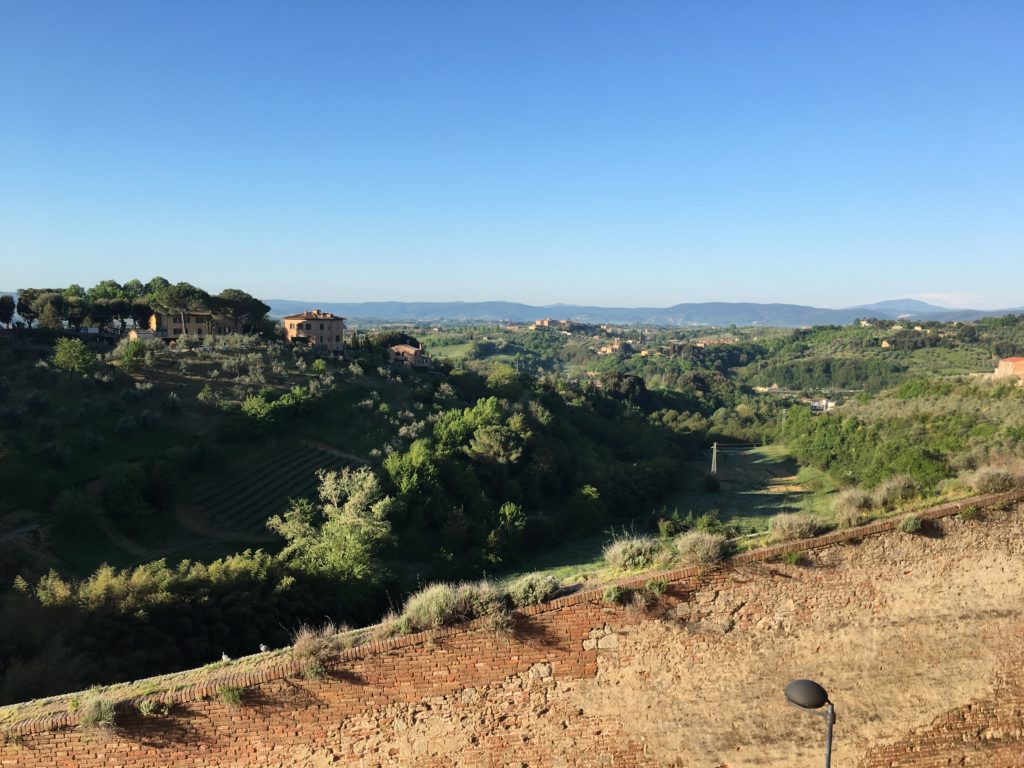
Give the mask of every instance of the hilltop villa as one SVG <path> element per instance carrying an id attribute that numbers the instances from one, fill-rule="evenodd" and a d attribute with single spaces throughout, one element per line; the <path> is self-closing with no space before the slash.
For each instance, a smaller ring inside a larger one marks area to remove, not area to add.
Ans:
<path id="1" fill-rule="evenodd" d="M 329 312 L 323 312 L 318 308 L 298 314 L 286 316 L 281 319 L 286 339 L 292 341 L 301 338 L 307 339 L 309 345 L 319 351 L 334 354 L 343 354 L 345 347 L 345 331 L 344 318 Z"/>

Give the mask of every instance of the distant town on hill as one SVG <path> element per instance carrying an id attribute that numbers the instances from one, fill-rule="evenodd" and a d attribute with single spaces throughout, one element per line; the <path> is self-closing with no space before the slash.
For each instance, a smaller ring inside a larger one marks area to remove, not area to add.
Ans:
<path id="1" fill-rule="evenodd" d="M 606 307 L 559 304 L 538 306 L 506 301 L 464 302 L 315 302 L 284 299 L 263 299 L 271 308 L 271 315 L 278 317 L 314 307 L 354 319 L 405 322 L 451 321 L 525 322 L 547 317 L 554 317 L 591 323 L 645 324 L 671 326 L 753 326 L 798 327 L 821 325 L 846 325 L 860 318 L 966 321 L 1024 311 L 1024 308 L 996 310 L 951 309 L 911 299 L 898 299 L 837 309 L 778 303 L 720 302 L 682 303 L 666 308 L 636 307 Z"/>

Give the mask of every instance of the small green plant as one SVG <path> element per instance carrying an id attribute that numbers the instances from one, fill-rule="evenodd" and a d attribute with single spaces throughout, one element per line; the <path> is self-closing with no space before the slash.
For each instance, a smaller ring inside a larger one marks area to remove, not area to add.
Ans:
<path id="1" fill-rule="evenodd" d="M 919 532 L 921 530 L 923 523 L 921 518 L 916 515 L 908 515 L 901 520 L 899 526 L 900 530 L 905 533 L 912 534 Z"/>
<path id="2" fill-rule="evenodd" d="M 170 707 L 167 703 L 148 698 L 138 702 L 137 707 L 139 713 L 146 717 L 158 717 L 168 715 L 170 711 Z"/>
<path id="3" fill-rule="evenodd" d="M 654 595 L 661 596 L 667 592 L 668 586 L 668 582 L 662 579 L 652 579 L 646 582 L 644 589 Z"/>
<path id="4" fill-rule="evenodd" d="M 957 515 L 958 519 L 966 521 L 974 521 L 980 519 L 980 509 L 975 505 L 970 505 L 960 510 Z"/>
<path id="5" fill-rule="evenodd" d="M 804 552 L 795 551 L 786 553 L 782 558 L 783 562 L 792 566 L 798 566 L 804 563 Z"/>
<path id="6" fill-rule="evenodd" d="M 610 585 L 604 589 L 602 596 L 602 600 L 609 605 L 623 605 L 629 600 L 630 596 L 629 590 L 617 585 Z"/>
<path id="7" fill-rule="evenodd" d="M 314 360 L 311 366 L 312 372 L 316 374 L 323 374 L 327 372 L 327 364 L 325 360 L 319 358 Z"/>
<path id="8" fill-rule="evenodd" d="M 217 399 L 216 393 L 209 384 L 205 384 L 197 395 L 198 402 L 208 405 L 216 403 Z"/>
<path id="9" fill-rule="evenodd" d="M 241 707 L 245 690 L 241 687 L 229 685 L 219 685 L 217 691 L 218 699 L 227 706 L 234 708 Z"/>

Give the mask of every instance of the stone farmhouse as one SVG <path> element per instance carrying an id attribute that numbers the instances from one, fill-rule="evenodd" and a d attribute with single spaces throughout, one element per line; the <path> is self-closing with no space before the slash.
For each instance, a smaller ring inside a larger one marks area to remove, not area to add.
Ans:
<path id="1" fill-rule="evenodd" d="M 154 311 L 150 318 L 148 328 L 152 335 L 165 340 L 172 339 L 184 335 L 194 335 L 202 337 L 207 337 L 236 332 L 237 328 L 226 320 L 214 316 L 210 311 L 188 311 L 184 313 Z M 138 336 L 143 337 L 140 332 Z"/>
<path id="2" fill-rule="evenodd" d="M 994 374 L 996 378 L 1016 377 L 1024 384 L 1024 357 L 1006 357 L 1000 360 Z"/>
<path id="3" fill-rule="evenodd" d="M 313 309 L 296 314 L 283 317 L 281 321 L 286 339 L 293 342 L 297 339 L 306 339 L 309 346 L 319 351 L 337 355 L 344 353 L 345 347 L 345 318 L 317 309 Z"/>
<path id="4" fill-rule="evenodd" d="M 422 348 L 413 346 L 408 344 L 398 344 L 389 348 L 392 363 L 402 364 L 410 366 L 428 366 L 431 362 L 430 357 L 423 352 Z"/>

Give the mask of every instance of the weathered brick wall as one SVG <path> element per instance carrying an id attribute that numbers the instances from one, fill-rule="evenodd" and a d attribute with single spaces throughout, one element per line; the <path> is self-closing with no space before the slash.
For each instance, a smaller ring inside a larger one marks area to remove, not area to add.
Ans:
<path id="1" fill-rule="evenodd" d="M 519 615 L 511 637 L 476 626 L 413 636 L 347 651 L 324 680 L 304 680 L 288 664 L 233 680 L 246 688 L 242 707 L 231 708 L 216 698 L 214 686 L 179 692 L 170 717 L 121 716 L 116 732 L 95 734 L 53 722 L 25 724 L 0 750 L 0 767 L 59 768 L 202 766 L 233 768 L 304 766 L 546 766 L 810 766 L 821 764 L 822 722 L 785 706 L 780 689 L 791 677 L 808 676 L 825 682 L 838 707 L 834 766 L 874 768 L 902 766 L 1024 766 L 1024 515 L 1019 511 L 987 512 L 984 521 L 936 520 L 920 535 L 902 534 L 887 520 L 865 531 L 824 536 L 796 567 L 766 558 L 809 546 L 807 542 L 749 554 L 714 572 L 674 571 L 667 597 L 651 609 L 606 606 L 594 593 L 569 596 Z"/>

